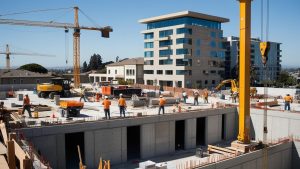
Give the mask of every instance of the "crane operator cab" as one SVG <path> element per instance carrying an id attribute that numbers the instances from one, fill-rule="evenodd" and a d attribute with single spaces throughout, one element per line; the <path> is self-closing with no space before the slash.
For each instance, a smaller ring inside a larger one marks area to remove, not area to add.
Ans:
<path id="1" fill-rule="evenodd" d="M 48 97 L 51 99 L 55 98 L 54 97 L 54 95 L 59 95 L 62 97 L 70 97 L 71 95 L 70 88 L 71 81 L 67 79 L 63 78 L 53 78 L 52 80 L 51 78 L 51 83 L 47 83 L 37 84 L 37 90 L 38 96 L 42 98 L 46 98 Z"/>

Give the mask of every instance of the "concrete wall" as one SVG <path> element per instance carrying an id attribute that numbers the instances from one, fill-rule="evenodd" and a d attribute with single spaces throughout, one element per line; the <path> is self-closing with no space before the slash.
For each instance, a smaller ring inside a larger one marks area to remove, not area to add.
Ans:
<path id="1" fill-rule="evenodd" d="M 298 113 L 292 113 L 285 111 L 274 111 L 268 110 L 268 116 L 267 123 L 268 129 L 268 139 L 269 141 L 274 140 L 285 137 L 292 136 L 296 138 L 300 138 L 300 114 Z M 251 137 L 256 139 L 257 140 L 262 140 L 263 138 L 263 110 L 259 109 L 251 109 L 251 121 L 253 125 L 253 128 L 251 133 Z M 293 151 L 293 168 L 300 168 L 300 143 L 296 141 L 294 142 Z"/>
<path id="2" fill-rule="evenodd" d="M 246 155 L 242 155 L 236 158 L 216 163 L 203 167 L 199 167 L 202 169 L 262 169 L 263 167 L 263 150 L 259 150 L 251 153 L 247 153 Z M 272 169 L 287 169 L 291 168 L 291 164 L 292 156 L 291 157 L 292 149 L 292 142 L 288 142 L 290 143 L 286 143 L 272 147 L 268 148 L 268 158 L 267 162 L 268 164 L 267 168 Z"/>
<path id="3" fill-rule="evenodd" d="M 140 155 L 142 159 L 150 158 L 155 156 L 166 155 L 172 155 L 175 151 L 175 122 L 178 120 L 185 120 L 185 149 L 191 149 L 196 147 L 196 119 L 200 117 L 206 117 L 206 143 L 209 144 L 215 143 L 221 141 L 222 121 L 222 114 L 226 114 L 226 138 L 234 138 L 236 129 L 236 116 L 237 112 L 235 108 L 230 108 L 226 109 L 219 109 L 205 110 L 197 112 L 193 112 L 174 114 L 166 114 L 162 116 L 155 115 L 136 118 L 128 118 L 120 120 L 110 120 L 90 122 L 74 124 L 50 126 L 37 128 L 33 128 L 21 129 L 24 133 L 50 162 L 51 166 L 54 168 L 66 168 L 65 158 L 65 133 L 84 132 L 85 156 L 87 168 L 96 168 L 98 164 L 100 157 L 104 159 L 110 159 L 112 164 L 118 164 L 127 161 L 127 126 L 140 126 Z"/>

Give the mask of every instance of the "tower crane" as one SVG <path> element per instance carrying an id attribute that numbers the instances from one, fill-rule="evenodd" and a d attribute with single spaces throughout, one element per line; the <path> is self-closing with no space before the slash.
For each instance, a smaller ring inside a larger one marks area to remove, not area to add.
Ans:
<path id="1" fill-rule="evenodd" d="M 80 30 L 89 30 L 100 31 L 102 35 L 102 37 L 107 38 L 109 38 L 109 34 L 114 30 L 109 26 L 101 27 L 94 27 L 80 26 L 79 23 L 78 16 L 78 12 L 79 8 L 78 7 L 74 7 L 74 23 L 65 23 L 53 22 L 33 21 L 24 20 L 4 19 L 0 19 L 0 24 L 18 25 L 23 26 L 47 27 L 57 28 L 70 29 L 74 29 L 73 38 L 73 66 L 74 84 L 74 88 L 78 88 L 80 84 Z"/>
<path id="2" fill-rule="evenodd" d="M 15 52 L 11 52 L 8 44 L 6 44 L 6 50 L 5 52 L 1 52 L 0 50 L 0 54 L 2 54 L 6 55 L 6 69 L 10 69 L 11 68 L 10 63 L 10 55 L 21 55 L 36 56 L 46 56 L 51 57 L 55 55 L 40 54 L 38 53 L 31 53 Z"/>

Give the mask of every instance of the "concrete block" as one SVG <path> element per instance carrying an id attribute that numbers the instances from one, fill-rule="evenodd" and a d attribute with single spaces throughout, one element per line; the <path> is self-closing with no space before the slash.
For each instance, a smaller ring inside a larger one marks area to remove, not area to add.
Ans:
<path id="1" fill-rule="evenodd" d="M 271 154 L 268 156 L 268 167 L 272 169 L 281 169 L 282 159 L 281 152 L 277 152 L 279 153 Z"/>
<path id="2" fill-rule="evenodd" d="M 155 123 L 155 155 L 163 155 L 168 154 L 169 150 L 169 124 L 170 123 L 166 122 Z"/>
<path id="3" fill-rule="evenodd" d="M 242 163 L 242 168 L 245 169 L 255 169 L 256 167 L 256 160 L 252 160 L 252 161 L 247 162 L 243 164 Z"/>
<path id="4" fill-rule="evenodd" d="M 65 150 L 65 135 L 63 134 L 59 134 L 58 136 L 57 134 L 56 140 L 57 148 L 56 146 L 57 152 L 57 158 L 56 156 L 57 162 L 57 168 L 66 168 L 66 160 L 65 153 L 66 155 Z"/>
<path id="5" fill-rule="evenodd" d="M 132 102 L 132 106 L 135 107 L 140 107 L 145 106 L 145 102 L 142 100 L 133 100 Z"/>
<path id="6" fill-rule="evenodd" d="M 0 100 L 5 100 L 6 98 L 6 92 L 0 92 Z"/>
<path id="7" fill-rule="evenodd" d="M 175 151 L 175 121 L 169 121 L 169 153 L 174 153 Z"/>
<path id="8" fill-rule="evenodd" d="M 212 144 L 221 141 L 222 125 L 222 115 L 217 115 L 213 116 L 208 116 L 207 119 L 206 128 L 206 132 L 207 144 Z"/>
<path id="9" fill-rule="evenodd" d="M 283 157 L 282 159 L 281 168 L 291 168 L 292 164 L 291 166 L 292 162 L 292 149 L 289 149 L 281 152 L 281 156 Z"/>
<path id="10" fill-rule="evenodd" d="M 225 134 L 226 140 L 227 140 L 231 139 L 236 138 L 237 132 L 234 131 L 237 131 L 236 124 L 237 122 L 235 117 L 235 113 L 229 113 L 225 115 L 225 126 L 226 124 L 225 130 L 226 130 Z"/>
<path id="11" fill-rule="evenodd" d="M 186 119 L 185 122 L 185 146 L 184 144 L 185 149 L 191 149 L 196 147 L 196 119 Z"/>
<path id="12" fill-rule="evenodd" d="M 95 162 L 95 152 L 94 153 L 95 149 L 95 143 L 94 132 L 92 131 L 88 131 L 84 132 L 84 139 L 85 149 L 84 147 L 85 152 L 85 156 L 90 158 L 85 158 L 85 165 L 89 168 L 97 168 L 94 166 L 98 165 L 95 163 L 98 163 L 99 160 L 96 160 L 97 162 Z"/>

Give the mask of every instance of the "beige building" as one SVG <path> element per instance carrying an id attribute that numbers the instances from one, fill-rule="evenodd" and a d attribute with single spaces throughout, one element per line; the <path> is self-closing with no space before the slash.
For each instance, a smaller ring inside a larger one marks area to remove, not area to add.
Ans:
<path id="1" fill-rule="evenodd" d="M 181 12 L 154 17 L 140 20 L 139 22 L 147 25 L 147 29 L 141 32 L 144 34 L 144 59 L 145 63 L 144 68 L 144 83 L 150 85 L 159 85 L 179 87 L 197 88 L 214 87 L 221 81 L 224 74 L 224 61 L 225 51 L 222 46 L 223 38 L 223 32 L 221 28 L 221 23 L 229 22 L 229 19 L 209 15 L 188 11 Z"/>
<path id="2" fill-rule="evenodd" d="M 91 82 L 99 82 L 116 80 L 121 79 L 126 81 L 130 83 L 144 83 L 143 80 L 143 71 L 144 59 L 141 57 L 137 58 L 132 58 L 117 62 L 107 65 L 106 66 L 107 69 L 106 74 L 101 74 L 95 73 L 89 74 L 90 83 Z"/>

